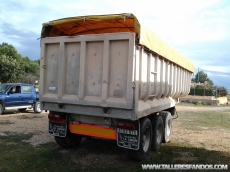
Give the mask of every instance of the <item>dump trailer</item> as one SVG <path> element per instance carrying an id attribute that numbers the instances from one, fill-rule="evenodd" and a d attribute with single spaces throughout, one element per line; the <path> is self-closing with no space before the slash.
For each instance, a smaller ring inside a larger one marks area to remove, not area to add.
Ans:
<path id="1" fill-rule="evenodd" d="M 124 14 L 83 16 L 60 19 L 49 22 L 43 24 L 41 35 L 40 80 L 40 100 L 43 109 L 49 111 L 48 117 L 49 121 L 49 134 L 55 137 L 57 144 L 64 148 L 68 148 L 78 146 L 84 136 L 90 137 L 108 139 L 116 141 L 118 146 L 127 149 L 130 157 L 135 160 L 143 160 L 150 154 L 151 150 L 158 150 L 163 143 L 169 142 L 172 131 L 172 116 L 175 115 L 175 100 L 180 97 L 185 96 L 190 92 L 190 86 L 191 76 L 194 71 L 194 65 L 181 55 L 169 47 L 166 43 L 161 40 L 150 30 L 141 25 L 133 14 L 122 13 Z"/>

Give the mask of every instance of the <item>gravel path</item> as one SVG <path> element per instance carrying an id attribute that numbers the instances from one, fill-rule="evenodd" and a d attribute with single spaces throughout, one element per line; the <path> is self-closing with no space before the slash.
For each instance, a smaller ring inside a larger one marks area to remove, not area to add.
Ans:
<path id="1" fill-rule="evenodd" d="M 36 114 L 31 111 L 27 111 L 27 113 L 22 113 L 15 111 L 9 111 L 0 116 L 0 135 L 7 135 L 7 133 L 20 133 L 27 134 L 32 133 L 34 134 L 32 138 L 30 140 L 26 140 L 26 142 L 29 142 L 34 146 L 45 143 L 54 141 L 53 137 L 48 135 L 48 113 L 44 112 L 40 114 Z"/>

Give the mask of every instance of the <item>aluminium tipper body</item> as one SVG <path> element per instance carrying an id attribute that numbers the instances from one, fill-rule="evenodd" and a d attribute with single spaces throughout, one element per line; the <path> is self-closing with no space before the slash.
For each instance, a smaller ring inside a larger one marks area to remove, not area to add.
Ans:
<path id="1" fill-rule="evenodd" d="M 188 60 L 172 51 L 166 44 L 156 41 L 158 38 L 148 42 L 143 40 L 139 23 L 133 14 L 121 14 L 119 15 L 89 17 L 78 17 L 58 20 L 44 24 L 42 32 L 41 47 L 41 79 L 40 98 L 44 109 L 54 111 L 70 113 L 76 113 L 84 115 L 98 116 L 115 118 L 135 120 L 152 113 L 161 111 L 175 106 L 175 102 L 173 98 L 176 98 L 187 95 L 189 92 L 191 77 L 194 67 Z M 151 44 L 156 45 L 155 49 L 151 48 Z M 146 40 L 151 40 L 149 36 Z M 102 23 L 100 26 L 97 22 Z M 109 109 L 104 112 L 105 108 Z"/>

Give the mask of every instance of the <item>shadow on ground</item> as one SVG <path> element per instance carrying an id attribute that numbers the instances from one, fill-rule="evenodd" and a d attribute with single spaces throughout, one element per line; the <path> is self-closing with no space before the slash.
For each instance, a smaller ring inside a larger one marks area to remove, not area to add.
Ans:
<path id="1" fill-rule="evenodd" d="M 21 136 L 8 134 L 8 136 L 0 136 L 0 150 L 1 154 L 0 161 L 0 171 L 58 171 L 107 171 L 111 172 L 115 171 L 119 172 L 126 171 L 142 171 L 142 164 L 229 164 L 230 154 L 227 152 L 222 152 L 207 150 L 204 148 L 197 148 L 190 146 L 177 143 L 165 143 L 158 152 L 152 152 L 148 159 L 141 162 L 134 161 L 129 158 L 127 154 L 127 150 L 118 147 L 115 141 L 111 141 L 96 139 L 84 138 L 78 148 L 70 149 L 61 149 L 56 143 L 52 142 L 37 147 L 33 147 L 29 144 L 22 141 L 26 138 L 33 136 L 31 135 L 23 135 Z M 13 143 L 15 139 L 18 142 Z"/>
<path id="2" fill-rule="evenodd" d="M 84 139 L 81 143 L 78 148 L 66 150 L 59 148 L 56 149 L 64 156 L 69 156 L 71 163 L 79 165 L 80 169 L 86 171 L 90 170 L 97 171 L 142 171 L 141 164 L 229 164 L 230 154 L 226 152 L 222 152 L 207 150 L 204 148 L 195 148 L 191 146 L 180 145 L 173 143 L 169 143 L 163 144 L 159 152 L 152 152 L 150 156 L 145 160 L 141 162 L 134 161 L 129 158 L 128 154 L 128 150 L 121 148 L 117 146 L 116 142 L 96 139 Z"/>

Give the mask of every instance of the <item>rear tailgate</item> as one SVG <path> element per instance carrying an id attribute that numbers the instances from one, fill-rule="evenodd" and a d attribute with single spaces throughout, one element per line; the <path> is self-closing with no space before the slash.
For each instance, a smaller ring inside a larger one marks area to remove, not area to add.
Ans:
<path id="1" fill-rule="evenodd" d="M 135 42 L 135 33 L 119 33 L 117 34 L 108 34 L 86 35 L 71 37 L 54 37 L 42 38 L 41 43 L 41 61 L 40 100 L 43 104 L 47 104 L 44 109 L 50 110 L 48 106 L 52 104 L 52 110 L 55 104 L 59 104 L 76 105 L 96 106 L 129 109 L 133 109 L 133 91 L 132 87 L 133 75 L 133 62 Z"/>

